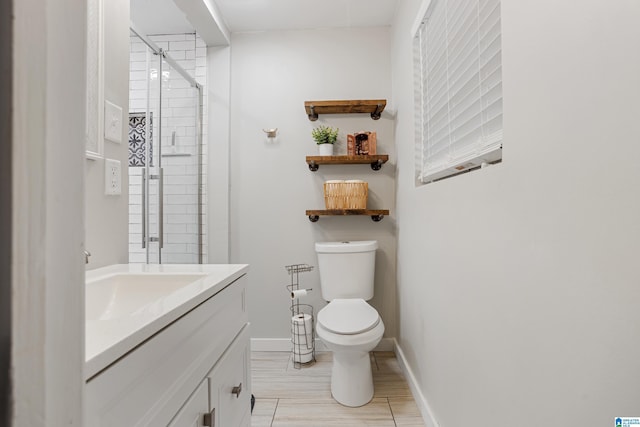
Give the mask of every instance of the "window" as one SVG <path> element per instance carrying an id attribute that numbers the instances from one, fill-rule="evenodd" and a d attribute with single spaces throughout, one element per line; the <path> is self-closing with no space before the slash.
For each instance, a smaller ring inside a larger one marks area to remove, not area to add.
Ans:
<path id="1" fill-rule="evenodd" d="M 426 11 L 416 25 L 414 44 L 414 57 L 416 124 L 416 166 L 418 178 L 424 184 L 500 161 L 502 156 L 502 90 L 500 0 L 427 0 Z"/>

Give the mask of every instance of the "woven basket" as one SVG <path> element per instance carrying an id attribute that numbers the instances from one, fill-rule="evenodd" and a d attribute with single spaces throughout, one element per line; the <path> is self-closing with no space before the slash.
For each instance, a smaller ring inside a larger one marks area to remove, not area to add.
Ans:
<path id="1" fill-rule="evenodd" d="M 343 189 L 344 185 L 344 180 L 333 180 L 331 181 L 326 181 L 323 186 L 324 190 L 324 194 L 325 204 L 326 209 L 341 209 L 344 203 Z"/>
<path id="2" fill-rule="evenodd" d="M 348 181 L 326 181 L 324 184 L 324 191 L 325 205 L 326 209 L 366 209 L 368 193 L 368 183 L 360 180 L 352 180 Z"/>
<path id="3" fill-rule="evenodd" d="M 345 209 L 366 209 L 367 205 L 368 191 L 368 183 L 363 181 L 357 180 L 351 181 L 345 181 Z"/>

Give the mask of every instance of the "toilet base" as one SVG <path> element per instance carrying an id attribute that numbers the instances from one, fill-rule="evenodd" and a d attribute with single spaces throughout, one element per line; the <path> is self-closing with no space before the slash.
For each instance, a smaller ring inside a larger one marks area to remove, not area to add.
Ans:
<path id="1" fill-rule="evenodd" d="M 333 360 L 331 384 L 331 390 L 333 398 L 339 403 L 345 406 L 352 407 L 357 407 L 362 406 L 370 402 L 374 393 L 374 389 L 369 352 L 333 351 Z"/>
<path id="2" fill-rule="evenodd" d="M 336 334 L 325 329 L 320 321 L 316 324 L 317 336 L 323 341 L 326 346 L 333 354 L 331 389 L 333 398 L 342 405 L 350 407 L 356 407 L 365 405 L 371 401 L 374 393 L 373 378 L 371 368 L 370 352 L 375 348 L 382 338 L 385 330 L 383 322 L 380 318 L 378 323 L 371 329 L 364 332 L 352 335 Z"/>

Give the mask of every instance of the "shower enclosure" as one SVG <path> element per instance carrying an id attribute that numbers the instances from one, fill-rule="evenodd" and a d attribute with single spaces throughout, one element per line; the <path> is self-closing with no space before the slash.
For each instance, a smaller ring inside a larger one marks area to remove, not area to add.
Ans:
<path id="1" fill-rule="evenodd" d="M 129 129 L 129 261 L 133 263 L 204 263 L 203 213 L 202 116 L 202 88 L 191 75 L 162 48 L 148 37 L 139 33 L 132 25 L 131 32 Z"/>

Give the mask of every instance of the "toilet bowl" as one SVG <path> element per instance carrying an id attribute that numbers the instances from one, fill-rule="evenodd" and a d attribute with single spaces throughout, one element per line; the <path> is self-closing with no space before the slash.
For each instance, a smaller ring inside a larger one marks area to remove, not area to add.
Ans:
<path id="1" fill-rule="evenodd" d="M 382 338 L 384 331 L 384 325 L 376 310 L 363 299 L 359 298 L 334 299 L 318 313 L 316 328 L 317 335 L 333 353 L 333 360 L 331 384 L 332 397 L 338 402 L 346 406 L 355 407 L 365 405 L 372 399 L 374 391 L 369 352 L 373 350 Z"/>

